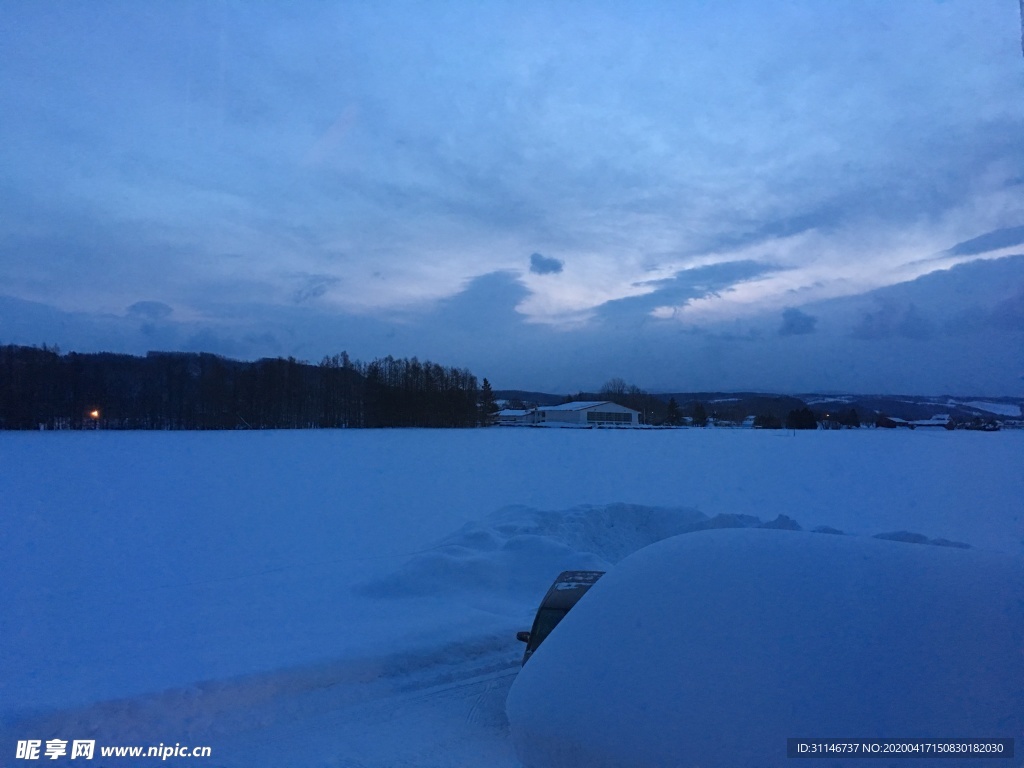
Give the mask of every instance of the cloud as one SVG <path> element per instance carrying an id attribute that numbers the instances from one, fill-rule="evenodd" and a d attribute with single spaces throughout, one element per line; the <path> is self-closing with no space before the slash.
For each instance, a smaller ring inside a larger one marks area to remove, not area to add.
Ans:
<path id="1" fill-rule="evenodd" d="M 782 324 L 778 332 L 780 336 L 801 335 L 809 334 L 814 332 L 817 318 L 798 309 L 794 308 L 788 308 L 782 312 Z"/>
<path id="2" fill-rule="evenodd" d="M 557 274 L 562 272 L 564 264 L 562 261 L 551 257 L 547 257 L 535 252 L 530 256 L 530 272 L 540 275 L 547 274 Z"/>
<path id="3" fill-rule="evenodd" d="M 921 313 L 915 305 L 911 304 L 906 310 L 900 320 L 897 326 L 897 330 L 898 334 L 906 338 L 922 340 L 929 338 L 934 334 L 934 323 Z"/>
<path id="4" fill-rule="evenodd" d="M 864 313 L 859 322 L 854 328 L 852 332 L 853 337 L 864 340 L 879 340 L 888 338 L 893 335 L 893 313 L 891 309 L 881 308 L 871 312 Z"/>
<path id="5" fill-rule="evenodd" d="M 1024 285 L 1020 285 L 1016 294 L 998 303 L 993 308 L 988 320 L 991 326 L 1006 330 L 1020 332 L 1024 327 Z"/>
<path id="6" fill-rule="evenodd" d="M 914 303 L 903 306 L 890 302 L 886 302 L 875 311 L 866 312 L 852 331 L 853 337 L 864 340 L 880 340 L 898 337 L 919 340 L 931 338 L 935 331 L 935 324 L 919 310 Z"/>
<path id="7" fill-rule="evenodd" d="M 100 13 L 82 4 L 55 15 L 13 4 L 0 38 L 6 56 L 0 84 L 11 118 L 0 123 L 0 208 L 8 213 L 0 237 L 0 282 L 8 296 L 54 305 L 34 323 L 6 308 L 3 337 L 117 349 L 219 345 L 224 353 L 320 355 L 342 345 L 362 357 L 391 353 L 506 366 L 510 382 L 528 361 L 542 378 L 577 387 L 606 380 L 628 358 L 636 370 L 670 379 L 665 350 L 699 358 L 707 387 L 726 379 L 729 338 L 760 330 L 766 360 L 784 350 L 793 364 L 813 345 L 829 348 L 843 331 L 867 339 L 926 339 L 959 311 L 976 318 L 957 338 L 988 332 L 993 340 L 1021 326 L 1020 281 L 990 279 L 967 297 L 960 294 L 969 281 L 935 278 L 877 299 L 868 293 L 1024 243 L 1024 110 L 1017 57 L 991 54 L 1018 43 L 1002 0 L 864 4 L 698 4 L 668 15 L 658 3 L 579 8 L 547 3 L 481 4 L 451 13 L 385 3 L 341 8 L 320 4 L 295 17 L 274 6 L 198 6 L 186 15 L 169 5 Z M 839 320 L 820 304 L 847 298 Z M 682 383 L 691 368 L 682 362 L 672 375 Z M 143 301 L 155 285 L 166 303 Z M 39 57 L 39 40 L 53 42 L 51 55 Z M 840 357 L 836 372 L 859 364 Z M 745 348 L 735 364 L 747 375 Z"/>
<path id="8" fill-rule="evenodd" d="M 1013 246 L 1024 244 L 1024 226 L 1013 227 L 998 229 L 960 243 L 949 249 L 949 254 L 954 256 L 975 255 Z"/>
<path id="9" fill-rule="evenodd" d="M 758 278 L 778 270 L 778 266 L 749 260 L 726 261 L 677 271 L 672 277 L 638 282 L 632 287 L 648 289 L 646 293 L 608 301 L 599 308 L 597 316 L 607 319 L 643 321 L 653 314 L 660 318 L 670 316 L 675 310 L 693 300 L 713 296 L 735 284 Z"/>
<path id="10" fill-rule="evenodd" d="M 127 313 L 131 316 L 150 321 L 155 321 L 162 320 L 170 316 L 173 311 L 172 307 L 162 302 L 156 301 L 139 301 L 134 303 L 127 308 Z"/>
<path id="11" fill-rule="evenodd" d="M 339 283 L 340 279 L 336 277 L 328 275 L 302 275 L 302 285 L 293 292 L 292 301 L 296 304 L 300 304 L 314 300 L 326 294 L 331 287 Z"/>

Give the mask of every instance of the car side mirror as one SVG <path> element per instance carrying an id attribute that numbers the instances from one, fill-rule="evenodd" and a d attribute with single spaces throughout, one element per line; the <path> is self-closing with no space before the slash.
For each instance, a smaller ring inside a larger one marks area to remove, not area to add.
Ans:
<path id="1" fill-rule="evenodd" d="M 516 636 L 517 640 L 525 643 L 529 643 L 532 634 L 528 631 L 519 631 Z"/>

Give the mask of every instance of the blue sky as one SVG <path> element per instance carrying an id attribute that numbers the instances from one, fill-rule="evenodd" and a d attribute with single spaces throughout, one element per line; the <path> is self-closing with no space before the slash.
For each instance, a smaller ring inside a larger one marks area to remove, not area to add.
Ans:
<path id="1" fill-rule="evenodd" d="M 242 358 L 289 355 L 314 361 L 345 348 L 354 356 L 416 355 L 467 367 L 499 386 L 566 391 L 594 388 L 615 375 L 651 390 L 738 389 L 1024 395 L 1024 66 L 1019 9 L 1012 0 L 602 3 L 461 3 L 23 2 L 0 1 L 0 100 L 0 343 L 57 344 L 66 350 L 200 349 Z"/>

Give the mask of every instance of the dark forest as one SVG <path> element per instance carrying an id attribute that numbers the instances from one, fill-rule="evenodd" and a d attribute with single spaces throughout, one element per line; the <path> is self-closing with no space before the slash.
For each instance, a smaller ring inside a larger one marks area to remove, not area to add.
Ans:
<path id="1" fill-rule="evenodd" d="M 206 353 L 152 352 L 143 357 L 109 353 L 60 353 L 58 349 L 8 345 L 0 347 L 0 429 L 245 429 L 399 427 L 472 427 L 479 422 L 477 379 L 470 371 L 412 359 L 381 358 L 365 363 L 351 360 L 346 353 L 324 358 L 318 365 L 282 357 L 246 363 Z"/>

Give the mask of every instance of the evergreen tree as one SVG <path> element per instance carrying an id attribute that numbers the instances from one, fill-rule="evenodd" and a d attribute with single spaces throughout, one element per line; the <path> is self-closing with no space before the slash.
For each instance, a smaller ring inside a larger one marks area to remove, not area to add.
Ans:
<path id="1" fill-rule="evenodd" d="M 498 407 L 494 399 L 492 388 L 487 378 L 484 378 L 480 390 L 480 421 L 482 426 L 489 426 L 495 424 L 497 417 Z"/>
<path id="2" fill-rule="evenodd" d="M 674 397 L 670 397 L 667 406 L 667 411 L 665 421 L 667 425 L 675 426 L 679 424 L 681 420 L 681 414 L 677 403 Z"/>
<path id="3" fill-rule="evenodd" d="M 754 424 L 754 428 L 767 429 L 782 429 L 782 420 L 777 416 L 769 414 L 760 414 L 755 417 Z"/>
<path id="4" fill-rule="evenodd" d="M 694 426 L 704 427 L 707 425 L 708 419 L 707 413 L 702 403 L 698 402 L 693 406 L 691 414 L 692 418 L 692 422 Z"/>
<path id="5" fill-rule="evenodd" d="M 786 424 L 786 428 L 795 430 L 800 429 L 817 429 L 817 418 L 809 408 L 805 407 L 801 409 L 790 411 L 787 417 Z"/>
<path id="6" fill-rule="evenodd" d="M 443 367 L 437 364 L 389 357 L 366 364 L 353 362 L 345 353 L 325 358 L 316 366 L 291 358 L 263 359 L 249 364 L 204 353 L 152 352 L 143 357 L 105 353 L 60 355 L 56 350 L 0 345 L 0 429 L 76 429 L 100 427 L 107 429 L 253 429 L 400 426 L 423 427 L 471 427 L 480 423 L 480 395 L 475 377 L 467 370 Z M 489 408 L 494 408 L 492 392 L 485 397 Z"/>
<path id="7" fill-rule="evenodd" d="M 852 408 L 839 414 L 839 423 L 846 427 L 855 428 L 859 428 L 861 424 L 859 417 L 855 409 Z"/>

